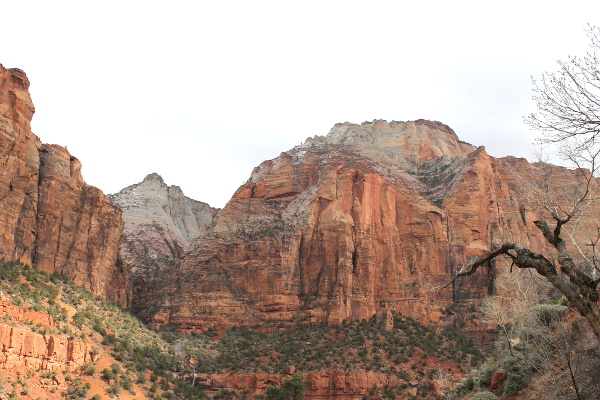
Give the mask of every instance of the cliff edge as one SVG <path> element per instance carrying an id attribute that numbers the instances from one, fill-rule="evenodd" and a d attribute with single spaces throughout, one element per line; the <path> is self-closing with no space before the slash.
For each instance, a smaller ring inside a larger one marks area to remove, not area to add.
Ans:
<path id="1" fill-rule="evenodd" d="M 68 276 L 77 284 L 89 290 L 94 294 L 111 298 L 127 307 L 131 300 L 131 289 L 126 271 L 119 254 L 119 248 L 123 226 L 120 210 L 109 202 L 100 190 L 85 183 L 81 174 L 81 162 L 61 146 L 43 144 L 31 130 L 31 122 L 35 109 L 28 91 L 29 81 L 25 73 L 18 69 L 7 69 L 0 65 L 0 257 L 17 260 L 30 264 L 47 273 L 59 273 Z"/>

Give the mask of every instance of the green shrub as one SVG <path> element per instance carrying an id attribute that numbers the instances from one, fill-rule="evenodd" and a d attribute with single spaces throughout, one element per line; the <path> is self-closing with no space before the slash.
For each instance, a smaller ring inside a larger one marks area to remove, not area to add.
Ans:
<path id="1" fill-rule="evenodd" d="M 266 400 L 305 400 L 305 393 L 307 388 L 307 384 L 303 377 L 299 375 L 294 375 L 291 379 L 287 381 L 280 387 L 271 386 L 267 387 L 266 394 Z"/>
<path id="2" fill-rule="evenodd" d="M 537 322 L 546 326 L 549 326 L 553 324 L 562 320 L 566 315 L 568 311 L 568 307 L 563 305 L 555 304 L 540 304 L 532 307 L 532 312 Z"/>
<path id="3" fill-rule="evenodd" d="M 6 280 L 12 283 L 17 283 L 23 266 L 24 265 L 17 261 L 6 261 L 2 258 L 0 261 L 0 280 Z"/>
<path id="4" fill-rule="evenodd" d="M 116 378 L 116 374 L 110 369 L 106 368 L 102 371 L 102 377 L 105 381 L 110 382 L 110 381 L 115 379 Z"/>
<path id="5" fill-rule="evenodd" d="M 502 394 L 503 397 L 508 397 L 516 393 L 527 385 L 528 375 L 525 365 L 524 360 L 519 357 L 511 356 L 503 360 L 502 366 L 508 376 L 504 384 L 504 388 Z"/>
<path id="6" fill-rule="evenodd" d="M 119 382 L 115 382 L 107 389 L 107 393 L 110 395 L 116 396 L 119 395 L 122 389 L 122 388 Z"/>
<path id="7" fill-rule="evenodd" d="M 479 369 L 474 372 L 474 377 L 473 378 L 475 386 L 479 388 L 486 388 L 490 386 L 492 378 L 494 374 L 498 369 L 498 365 L 492 359 L 488 359 Z"/>
<path id="8" fill-rule="evenodd" d="M 472 400 L 498 400 L 499 398 L 491 392 L 487 391 L 482 391 L 484 392 L 479 392 L 475 394 L 472 398 Z"/>
<path id="9" fill-rule="evenodd" d="M 447 398 L 450 400 L 461 400 L 474 389 L 474 382 L 472 377 L 470 376 L 465 378 L 460 382 L 455 384 L 450 391 Z"/>
<path id="10" fill-rule="evenodd" d="M 94 375 L 96 371 L 96 367 L 95 366 L 92 362 L 88 361 L 83 367 L 84 372 L 85 372 L 87 375 L 92 376 Z"/>
<path id="11" fill-rule="evenodd" d="M 79 378 L 74 381 L 74 382 L 70 384 L 67 390 L 67 399 L 84 399 L 87 397 L 87 393 L 91 387 L 90 383 L 86 383 L 85 385 L 81 385 L 81 379 Z"/>

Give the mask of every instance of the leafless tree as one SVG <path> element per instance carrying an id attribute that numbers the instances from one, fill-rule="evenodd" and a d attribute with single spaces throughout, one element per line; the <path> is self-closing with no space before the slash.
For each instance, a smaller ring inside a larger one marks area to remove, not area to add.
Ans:
<path id="1" fill-rule="evenodd" d="M 502 337 L 503 347 L 498 349 L 500 353 L 504 349 L 508 349 L 509 353 L 514 357 L 513 344 L 518 341 L 516 331 L 518 331 L 518 325 L 525 321 L 532 304 L 537 304 L 542 297 L 541 292 L 545 291 L 546 286 L 542 280 L 536 275 L 531 273 L 527 270 L 519 270 L 512 273 L 505 271 L 499 271 L 496 278 L 495 286 L 499 293 L 511 293 L 510 298 L 505 296 L 495 295 L 486 298 L 482 303 L 481 308 L 483 321 L 498 326 Z"/>
<path id="2" fill-rule="evenodd" d="M 561 292 L 583 317 L 587 320 L 596 336 L 600 337 L 600 317 L 598 285 L 600 281 L 600 258 L 597 253 L 600 237 L 600 226 L 589 218 L 595 206 L 599 205 L 597 173 L 600 167 L 600 64 L 596 53 L 600 48 L 600 32 L 598 28 L 590 27 L 588 32 L 592 43 L 590 52 L 583 58 L 571 57 L 567 62 L 559 62 L 559 72 L 545 73 L 540 82 L 534 81 L 534 98 L 538 111 L 525 119 L 531 128 L 539 130 L 544 134 L 542 142 L 559 148 L 558 154 L 574 168 L 579 178 L 567 192 L 553 193 L 549 189 L 554 185 L 532 180 L 531 184 L 538 199 L 535 203 L 545 217 L 533 222 L 557 253 L 555 257 L 535 252 L 519 243 L 504 243 L 486 256 L 475 260 L 462 268 L 450 283 L 461 277 L 474 274 L 480 265 L 484 265 L 501 256 L 508 257 L 517 268 L 534 270 Z"/>
<path id="3" fill-rule="evenodd" d="M 591 40 L 591 50 L 585 57 L 571 57 L 566 61 L 559 61 L 559 72 L 544 73 L 539 81 L 533 81 L 534 100 L 539 111 L 526 118 L 526 122 L 534 129 L 545 133 L 546 140 L 553 142 L 560 142 L 578 136 L 585 137 L 582 143 L 585 147 L 588 141 L 595 140 L 600 132 L 600 64 L 596 51 L 600 49 L 600 30 L 596 27 L 589 26 L 588 33 Z"/>

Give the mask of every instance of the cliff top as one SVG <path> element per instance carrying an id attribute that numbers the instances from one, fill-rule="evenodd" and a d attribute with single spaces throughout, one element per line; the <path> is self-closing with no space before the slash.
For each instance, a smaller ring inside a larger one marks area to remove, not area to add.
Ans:
<path id="1" fill-rule="evenodd" d="M 307 149 L 313 146 L 326 145 L 343 145 L 357 148 L 365 155 L 383 164 L 404 168 L 426 161 L 433 161 L 444 156 L 451 158 L 456 157 L 465 157 L 476 149 L 476 147 L 461 141 L 453 130 L 448 126 L 439 122 L 420 119 L 415 121 L 394 121 L 376 120 L 359 124 L 346 122 L 336 124 L 326 136 L 316 136 L 308 139 L 299 148 Z"/>

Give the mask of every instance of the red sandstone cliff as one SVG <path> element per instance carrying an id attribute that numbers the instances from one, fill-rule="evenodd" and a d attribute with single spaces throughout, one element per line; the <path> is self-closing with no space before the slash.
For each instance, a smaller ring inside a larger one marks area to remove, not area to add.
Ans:
<path id="1" fill-rule="evenodd" d="M 26 328 L 0 324 L 0 369 L 5 370 L 65 370 L 69 368 L 82 366 L 90 357 L 88 348 L 83 341 L 50 335 L 35 333 Z M 40 324 L 45 327 L 51 327 L 55 325 L 51 317 L 45 313 L 20 309 L 0 300 L 0 310 L 5 319 L 8 315 L 12 321 L 16 321 L 34 324 Z"/>
<path id="2" fill-rule="evenodd" d="M 371 317 L 380 310 L 395 310 L 424 322 L 450 324 L 462 321 L 471 305 L 491 292 L 495 268 L 484 270 L 443 290 L 437 288 L 449 280 L 469 257 L 480 255 L 509 238 L 537 250 L 546 245 L 533 222 L 537 210 L 529 204 L 522 181 L 544 168 L 554 168 L 568 179 L 575 179 L 574 172 L 563 169 L 528 163 L 520 158 L 495 159 L 480 148 L 461 142 L 453 131 L 443 124 L 421 120 L 407 123 L 379 121 L 358 125 L 346 123 L 336 125 L 326 137 L 316 137 L 255 169 L 247 183 L 241 186 L 213 223 L 202 230 L 181 263 L 178 277 L 163 280 L 169 300 L 154 316 L 156 324 L 169 323 L 182 330 L 206 329 L 209 325 L 221 328 L 270 321 L 337 322 Z"/>
<path id="3" fill-rule="evenodd" d="M 408 386 L 404 381 L 396 376 L 372 371 L 348 371 L 334 370 L 332 371 L 318 371 L 300 374 L 305 380 L 307 384 L 306 398 L 313 400 L 359 400 L 363 398 L 376 388 L 393 387 L 398 388 L 404 399 L 416 396 L 418 392 L 417 385 L 424 383 L 422 376 L 411 380 Z M 216 394 L 221 390 L 231 390 L 240 391 L 244 390 L 255 396 L 264 396 L 267 387 L 272 386 L 280 387 L 284 382 L 290 379 L 290 375 L 278 374 L 255 373 L 257 374 L 197 374 L 198 385 L 205 387 L 210 395 Z M 434 388 L 426 395 L 421 395 L 423 399 L 442 397 L 447 387 L 441 387 L 436 380 Z"/>
<path id="4" fill-rule="evenodd" d="M 72 278 L 75 283 L 88 289 L 95 294 L 109 297 L 126 306 L 130 303 L 131 291 L 127 275 L 119 254 L 119 247 L 123 226 L 120 210 L 109 202 L 100 190 L 85 183 L 81 176 L 81 163 L 64 148 L 57 145 L 46 145 L 32 132 L 30 123 L 35 110 L 28 91 L 29 82 L 24 72 L 18 69 L 6 69 L 0 65 L 0 257 L 20 260 L 48 273 L 59 272 Z"/>

